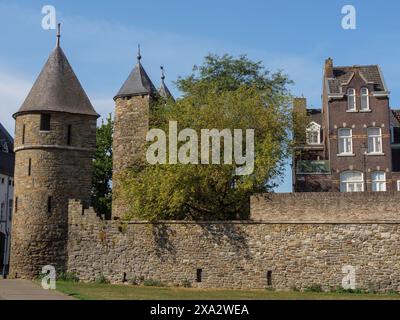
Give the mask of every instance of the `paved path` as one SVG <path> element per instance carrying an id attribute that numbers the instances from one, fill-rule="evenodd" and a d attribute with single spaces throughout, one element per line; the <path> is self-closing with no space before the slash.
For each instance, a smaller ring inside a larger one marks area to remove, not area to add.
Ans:
<path id="1" fill-rule="evenodd" d="M 0 280 L 0 300 L 74 300 L 73 298 L 53 290 L 45 290 L 39 285 L 30 281 L 24 280 Z"/>

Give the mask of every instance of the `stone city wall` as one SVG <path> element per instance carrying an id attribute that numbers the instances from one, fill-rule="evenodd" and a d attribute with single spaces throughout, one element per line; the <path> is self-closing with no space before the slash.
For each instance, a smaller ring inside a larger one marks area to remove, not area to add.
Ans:
<path id="1" fill-rule="evenodd" d="M 172 222 L 162 223 L 103 221 L 98 218 L 92 209 L 84 210 L 78 201 L 71 201 L 69 207 L 68 270 L 76 274 L 83 281 L 93 281 L 102 275 L 114 283 L 122 282 L 141 283 L 147 280 L 159 281 L 169 285 L 183 285 L 190 282 L 192 287 L 212 288 L 261 289 L 269 287 L 279 290 L 302 289 L 320 284 L 325 290 L 332 290 L 341 286 L 343 277 L 342 268 L 347 265 L 356 267 L 356 284 L 358 288 L 383 292 L 393 290 L 400 291 L 400 220 L 388 222 L 350 222 L 336 223 L 316 221 L 312 223 L 279 221 L 209 222 L 200 223 L 190 222 Z"/>

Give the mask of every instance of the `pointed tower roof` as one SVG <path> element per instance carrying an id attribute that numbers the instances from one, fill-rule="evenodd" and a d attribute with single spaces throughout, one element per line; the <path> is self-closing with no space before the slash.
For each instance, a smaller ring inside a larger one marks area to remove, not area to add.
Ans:
<path id="1" fill-rule="evenodd" d="M 76 114 L 89 115 L 98 117 L 99 116 L 94 109 L 89 99 L 80 83 L 60 46 L 60 35 L 58 31 L 57 36 L 57 46 L 53 51 L 33 86 L 31 90 L 19 111 L 12 116 L 15 118 L 22 113 L 39 112 L 47 111 L 50 112 L 62 112 Z"/>
<path id="2" fill-rule="evenodd" d="M 169 90 L 165 83 L 165 75 L 164 68 L 165 67 L 161 66 L 161 74 L 162 72 L 161 81 L 161 85 L 158 91 L 161 97 L 168 100 L 174 100 L 174 98 L 170 91 Z"/>
<path id="3" fill-rule="evenodd" d="M 121 97 L 128 97 L 142 95 L 151 95 L 157 92 L 152 82 L 141 64 L 140 45 L 139 48 L 137 60 L 137 63 L 135 67 L 128 77 L 124 84 L 115 97 L 114 100 Z"/>

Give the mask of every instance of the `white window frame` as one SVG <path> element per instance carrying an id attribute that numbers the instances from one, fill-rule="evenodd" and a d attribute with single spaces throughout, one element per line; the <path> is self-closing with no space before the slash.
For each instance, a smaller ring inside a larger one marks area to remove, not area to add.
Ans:
<path id="1" fill-rule="evenodd" d="M 349 88 L 347 91 L 347 111 L 355 111 L 357 110 L 356 95 L 356 90 L 353 88 Z M 351 98 L 353 101 L 353 106 L 351 109 L 351 102 L 350 104 Z"/>
<path id="2" fill-rule="evenodd" d="M 341 155 L 352 155 L 353 153 L 353 146 L 352 133 L 352 129 L 348 128 L 340 128 L 338 131 L 338 154 Z M 341 133 L 345 131 L 349 131 L 349 135 L 341 136 Z M 348 145 L 349 145 L 349 150 L 346 150 Z M 343 150 L 340 149 L 344 148 L 343 149 Z"/>
<path id="3" fill-rule="evenodd" d="M 368 154 L 382 154 L 383 152 L 382 139 L 382 129 L 378 127 L 369 127 L 368 129 L 367 127 L 368 145 Z M 373 129 L 378 129 L 379 131 L 379 135 L 375 134 L 370 134 L 370 131 Z"/>
<path id="4" fill-rule="evenodd" d="M 383 171 L 376 171 L 371 173 L 371 177 L 372 189 L 373 192 L 382 192 L 386 191 L 386 173 Z"/>
<path id="5" fill-rule="evenodd" d="M 306 133 L 306 137 L 308 146 L 309 145 L 317 145 L 321 144 L 321 126 L 318 124 L 314 122 L 312 122 L 307 126 Z M 316 134 L 317 138 L 317 141 L 315 142 L 310 141 L 309 136 L 310 138 L 310 133 L 312 133 Z"/>
<path id="6" fill-rule="evenodd" d="M 361 111 L 370 111 L 369 96 L 369 92 L 368 88 L 364 87 L 360 89 L 361 105 Z M 363 106 L 365 102 L 366 106 Z M 367 92 L 362 92 L 365 90 Z"/>
<path id="7" fill-rule="evenodd" d="M 365 181 L 364 180 L 364 175 L 362 172 L 356 171 L 345 171 L 340 174 L 340 192 L 364 192 Z"/>

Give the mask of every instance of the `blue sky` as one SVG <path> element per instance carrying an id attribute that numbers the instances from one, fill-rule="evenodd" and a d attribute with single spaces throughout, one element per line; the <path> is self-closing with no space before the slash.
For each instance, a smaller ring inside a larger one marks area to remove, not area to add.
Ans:
<path id="1" fill-rule="evenodd" d="M 12 133 L 14 125 L 11 115 L 19 108 L 55 44 L 55 31 L 44 31 L 41 26 L 42 15 L 41 10 L 44 5 L 52 5 L 56 8 L 58 21 L 63 23 L 62 46 L 80 80 L 98 112 L 104 116 L 113 111 L 113 97 L 135 64 L 137 43 L 142 45 L 143 64 L 153 81 L 158 87 L 160 75 L 159 66 L 165 64 L 168 85 L 175 95 L 179 95 L 172 82 L 180 75 L 184 76 L 191 72 L 192 65 L 201 63 L 203 57 L 209 53 L 248 54 L 251 59 L 262 60 L 267 68 L 273 70 L 283 69 L 296 84 L 290 88 L 293 94 L 307 96 L 310 106 L 320 107 L 323 63 L 327 57 L 333 57 L 335 65 L 377 64 L 381 66 L 391 94 L 391 107 L 400 107 L 400 79 L 398 75 L 400 50 L 400 1 L 392 1 L 329 1 L 305 0 L 299 1 L 217 0 L 188 1 L 180 0 L 158 1 L 127 1 L 123 0 L 105 1 L 49 1 L 0 0 L 0 120 Z M 342 7 L 347 4 L 355 6 L 357 13 L 357 30 L 345 30 L 341 28 Z M 291 177 L 289 168 L 284 182 L 277 192 L 291 192 Z"/>

